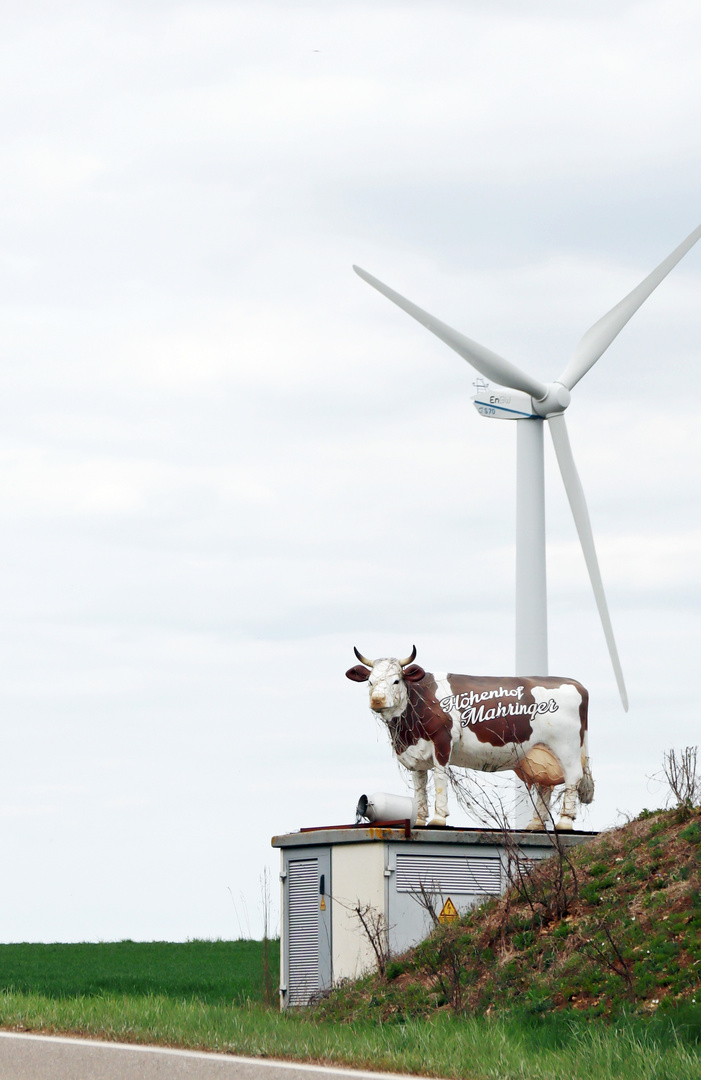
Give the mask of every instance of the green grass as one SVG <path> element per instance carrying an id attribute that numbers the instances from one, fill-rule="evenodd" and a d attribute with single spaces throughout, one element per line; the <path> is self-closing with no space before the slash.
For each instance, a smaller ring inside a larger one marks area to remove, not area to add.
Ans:
<path id="1" fill-rule="evenodd" d="M 193 998 L 208 1004 L 229 1004 L 263 1000 L 262 943 L 255 941 L 194 941 L 183 943 L 122 941 L 115 943 L 45 944 L 0 944 L 0 988 L 41 995 L 47 998 L 91 997 L 107 993 L 122 995 L 160 995 L 166 998 L 182 999 Z M 269 945 L 271 969 L 276 993 L 279 968 L 279 941 L 271 941 Z"/>
<path id="2" fill-rule="evenodd" d="M 133 996 L 104 993 L 88 997 L 50 998 L 35 994 L 0 993 L 0 1026 L 7 1029 L 70 1033 L 112 1040 L 183 1047 L 249 1055 L 474 1080 L 614 1080 L 700 1080 L 701 1056 L 696 1048 L 677 1036 L 673 1026 L 632 1019 L 610 1025 L 564 1019 L 523 1022 L 516 1018 L 457 1018 L 446 1014 L 400 1023 L 353 1022 L 342 1024 L 317 1019 L 308 1013 L 281 1014 L 260 1005 L 238 1006 L 208 1004 L 194 997 L 188 1000 L 156 995 Z"/>

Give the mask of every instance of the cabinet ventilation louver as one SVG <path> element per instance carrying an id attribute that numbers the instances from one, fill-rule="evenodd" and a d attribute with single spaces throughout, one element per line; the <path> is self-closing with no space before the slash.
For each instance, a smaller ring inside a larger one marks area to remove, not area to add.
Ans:
<path id="1" fill-rule="evenodd" d="M 400 892 L 420 892 L 421 882 L 427 891 L 443 895 L 454 894 L 499 894 L 501 890 L 501 866 L 499 858 L 454 856 L 421 856 L 397 854 L 396 888 Z"/>
<path id="2" fill-rule="evenodd" d="M 290 861 L 288 869 L 289 902 L 288 959 L 288 1005 L 305 1005 L 320 986 L 319 970 L 319 871 L 317 859 Z"/>

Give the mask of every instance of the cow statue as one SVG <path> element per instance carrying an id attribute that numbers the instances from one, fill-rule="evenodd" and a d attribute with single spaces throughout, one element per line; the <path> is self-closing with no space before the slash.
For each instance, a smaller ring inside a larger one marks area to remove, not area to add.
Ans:
<path id="1" fill-rule="evenodd" d="M 535 787 L 535 814 L 527 829 L 543 829 L 554 786 L 565 783 L 565 793 L 557 830 L 572 830 L 578 802 L 591 803 L 595 791 L 587 751 L 588 691 L 572 679 L 548 677 L 484 677 L 427 672 L 415 663 L 416 647 L 407 659 L 382 658 L 372 661 L 353 649 L 360 663 L 347 671 L 345 676 L 356 682 L 369 682 L 370 708 L 384 720 L 398 761 L 411 771 L 418 808 L 417 826 L 427 825 L 427 772 L 434 769 L 435 813 L 429 825 L 445 825 L 449 813 L 446 766 L 451 765 L 487 772 L 511 770 L 530 787 Z"/>

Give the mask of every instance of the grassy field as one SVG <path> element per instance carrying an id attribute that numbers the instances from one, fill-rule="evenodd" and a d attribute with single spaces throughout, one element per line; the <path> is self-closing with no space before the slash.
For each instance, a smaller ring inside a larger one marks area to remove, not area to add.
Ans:
<path id="1" fill-rule="evenodd" d="M 153 995 L 175 1000 L 194 999 L 205 1004 L 243 1004 L 250 1001 L 263 1002 L 262 942 L 253 941 L 195 941 L 184 943 L 122 941 L 114 943 L 50 944 L 0 944 L 0 988 L 54 999 L 91 997 L 107 994 L 136 996 Z M 274 989 L 277 993 L 279 965 L 279 941 L 270 941 L 269 948 Z"/>

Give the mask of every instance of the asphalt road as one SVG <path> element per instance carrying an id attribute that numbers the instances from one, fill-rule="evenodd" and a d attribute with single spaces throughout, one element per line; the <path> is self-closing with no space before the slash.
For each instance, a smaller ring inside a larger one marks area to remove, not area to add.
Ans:
<path id="1" fill-rule="evenodd" d="M 0 1032 L 0 1080 L 326 1080 L 364 1080 L 397 1080 L 397 1074 L 376 1073 L 231 1056 L 98 1041 L 6 1032 Z"/>

